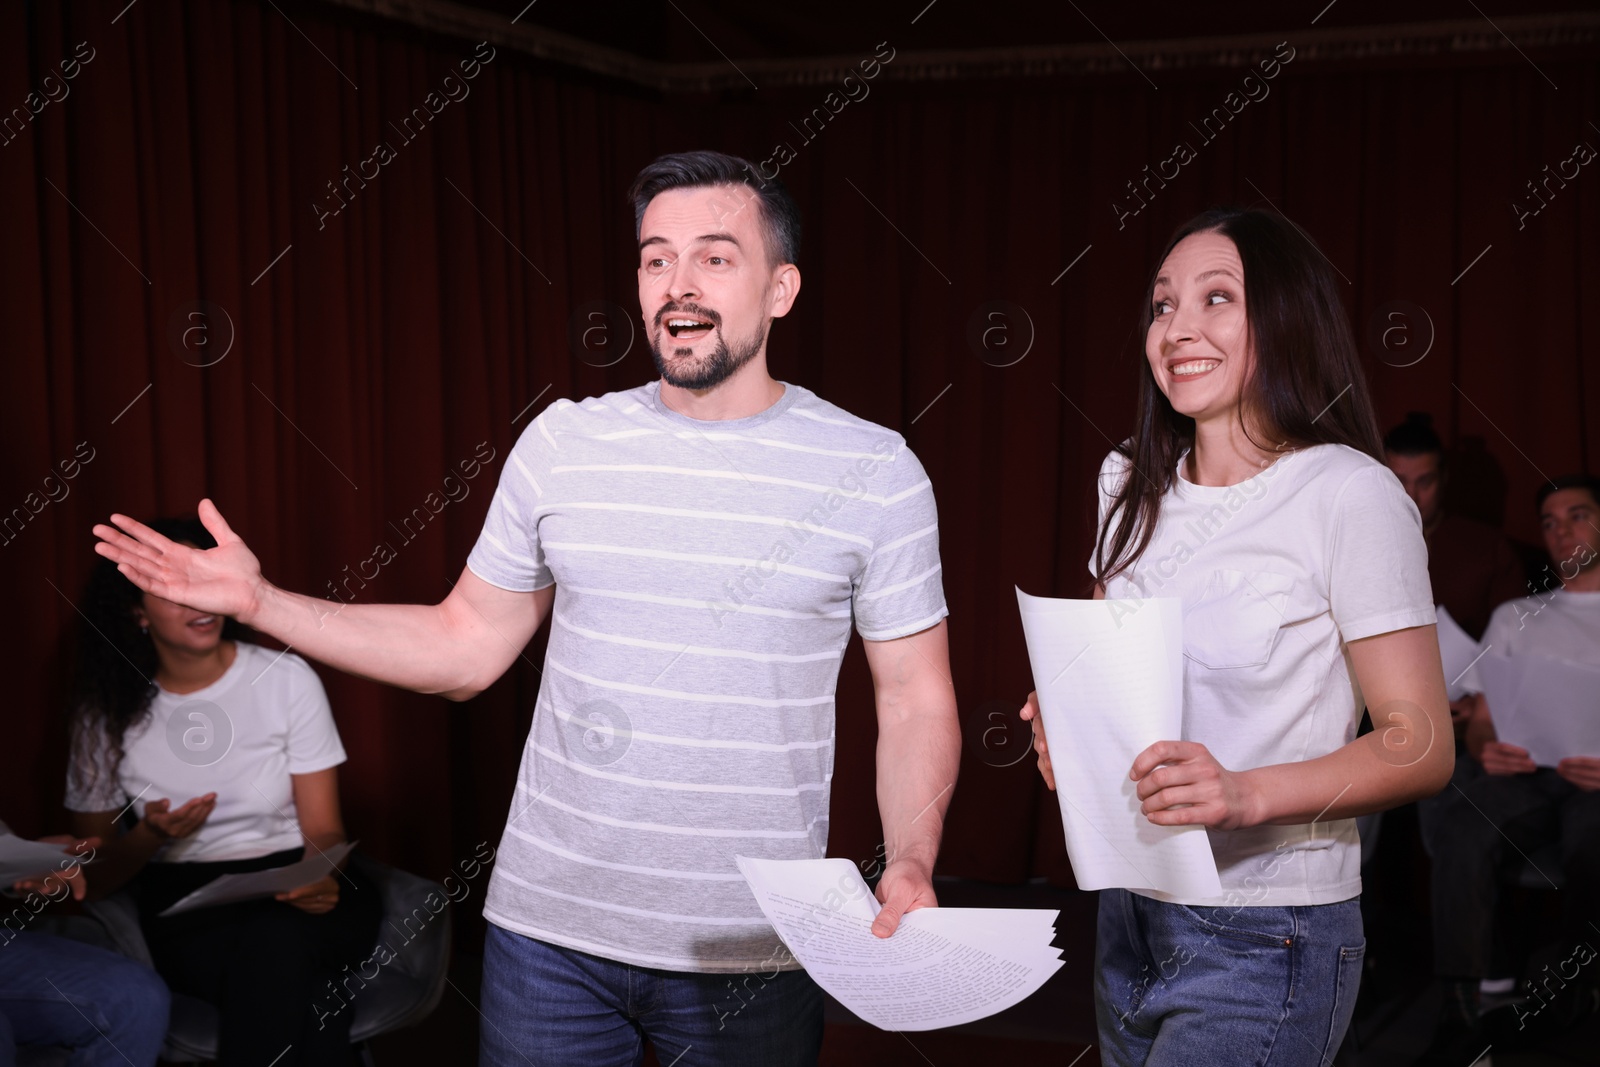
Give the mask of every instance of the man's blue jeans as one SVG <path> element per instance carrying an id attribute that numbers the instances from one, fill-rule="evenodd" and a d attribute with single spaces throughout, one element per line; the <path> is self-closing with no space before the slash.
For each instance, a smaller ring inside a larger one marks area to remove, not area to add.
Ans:
<path id="1" fill-rule="evenodd" d="M 1297 907 L 1195 907 L 1160 902 L 1122 890 L 1101 892 L 1097 939 L 1096 1010 L 1103 1062 L 1107 1067 L 1224 1064 L 1235 1067 L 1328 1067 L 1341 1043 L 1353 1011 L 1365 949 L 1358 898 L 1334 904 Z"/>
<path id="2" fill-rule="evenodd" d="M 635 966 L 555 946 L 489 925 L 485 945 L 480 1034 L 480 1064 L 484 1067 L 555 1067 L 633 1067 L 641 1062 L 646 1038 L 653 1044 L 662 1067 L 814 1067 L 821 1051 L 823 992 L 804 971 L 721 974 L 682 973 Z"/>
<path id="3" fill-rule="evenodd" d="M 0 944 L 0 1067 L 9 1067 L 16 1062 L 16 1046 L 51 1046 L 72 1048 L 71 1067 L 151 1067 L 156 1061 L 168 1025 L 169 993 L 164 983 L 150 968 L 109 951 L 46 934 L 23 932 Z"/>

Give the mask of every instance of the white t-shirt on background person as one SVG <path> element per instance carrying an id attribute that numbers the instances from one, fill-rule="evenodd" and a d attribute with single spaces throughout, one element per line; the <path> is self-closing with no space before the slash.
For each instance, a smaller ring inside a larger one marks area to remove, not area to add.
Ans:
<path id="1" fill-rule="evenodd" d="M 130 804 L 141 819 L 146 801 L 167 798 L 174 809 L 192 798 L 213 792 L 218 796 L 212 815 L 190 836 L 170 841 L 153 857 L 156 862 L 190 862 L 250 859 L 303 845 L 289 776 L 321 771 L 347 760 L 320 679 L 304 660 L 290 652 L 280 654 L 241 640 L 233 663 L 218 681 L 198 691 L 179 695 L 159 688 L 145 719 L 124 734 L 124 753 L 115 780 L 100 774 L 91 785 L 82 785 L 70 771 L 65 806 L 72 811 L 119 811 Z M 99 738 L 98 755 L 104 760 L 104 738 Z"/>
<path id="2" fill-rule="evenodd" d="M 1506 602 L 1494 610 L 1480 646 L 1484 656 L 1529 656 L 1591 666 L 1600 661 L 1600 592 L 1575 592 L 1560 588 L 1551 592 Z M 1462 675 L 1462 686 L 1470 692 L 1481 692 L 1483 688 L 1478 661 Z"/>
<path id="3" fill-rule="evenodd" d="M 1163 499 L 1154 536 L 1137 564 L 1109 582 L 1106 598 L 1180 597 L 1184 613 L 1184 703 L 1182 740 L 1202 742 L 1225 768 L 1235 771 L 1306 760 L 1327 754 L 1356 738 L 1364 702 L 1344 645 L 1350 641 L 1435 622 L 1420 516 L 1393 474 L 1379 461 L 1343 445 L 1317 445 L 1286 454 L 1252 478 L 1228 488 L 1195 485 L 1184 478 L 1182 457 L 1176 482 Z M 1300 906 L 1340 902 L 1360 894 L 1359 842 L 1353 818 L 1293 826 L 1271 825 L 1209 833 L 1223 889 L 1219 899 L 1185 899 L 1139 890 L 1153 898 L 1194 905 Z M 1127 459 L 1113 451 L 1102 465 L 1099 482 L 1101 527 L 1127 469 Z"/>

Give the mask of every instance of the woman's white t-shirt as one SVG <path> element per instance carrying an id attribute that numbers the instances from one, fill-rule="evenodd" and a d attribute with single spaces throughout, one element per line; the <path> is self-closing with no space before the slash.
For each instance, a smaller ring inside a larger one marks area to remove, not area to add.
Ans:
<path id="1" fill-rule="evenodd" d="M 203 689 L 180 696 L 159 688 L 146 719 L 126 732 L 123 741 L 124 755 L 114 780 L 100 774 L 92 786 L 84 787 L 70 773 L 65 807 L 75 811 L 118 811 L 131 804 L 141 819 L 147 801 L 166 798 L 174 809 L 195 796 L 217 793 L 214 812 L 191 836 L 170 841 L 153 858 L 165 862 L 239 860 L 303 846 L 290 776 L 323 770 L 344 762 L 346 758 L 321 681 L 305 661 L 292 653 L 276 653 L 241 640 L 233 663 L 220 679 Z M 98 758 L 104 760 L 104 738 L 98 740 Z"/>
<path id="2" fill-rule="evenodd" d="M 1184 740 L 1202 742 L 1226 769 L 1239 770 L 1310 759 L 1332 752 L 1355 738 L 1364 704 L 1345 646 L 1350 641 L 1435 622 L 1420 516 L 1393 473 L 1371 457 L 1343 445 L 1318 445 L 1290 452 L 1247 481 L 1228 487 L 1197 486 L 1184 478 L 1180 458 L 1177 480 L 1162 500 L 1154 537 L 1136 565 L 1107 584 L 1106 598 L 1180 597 L 1184 613 Z M 1352 818 L 1294 826 L 1271 825 L 1209 833 L 1224 893 L 1218 899 L 1184 899 L 1148 891 L 1147 896 L 1197 906 L 1296 906 L 1340 902 L 1360 894 L 1359 841 Z M 1101 525 L 1127 471 L 1128 459 L 1113 451 L 1102 465 L 1099 481 Z"/>

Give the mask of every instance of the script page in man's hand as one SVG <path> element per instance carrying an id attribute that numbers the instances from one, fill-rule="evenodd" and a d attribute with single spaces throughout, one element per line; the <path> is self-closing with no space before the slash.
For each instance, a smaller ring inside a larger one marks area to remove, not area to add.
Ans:
<path id="1" fill-rule="evenodd" d="M 1201 827 L 1160 827 L 1147 820 L 1129 773 L 1136 755 L 1158 740 L 1182 740 L 1182 606 L 1177 597 L 1140 600 L 1068 600 L 1033 597 L 1016 590 L 1063 819 L 1067 850 L 1080 889 L 1125 888 L 1151 890 L 1190 899 L 1221 896 L 1221 887 L 1206 831 Z"/>
<path id="2" fill-rule="evenodd" d="M 863 1020 L 885 1030 L 920 1031 L 969 1023 L 1008 1008 L 1032 994 L 1061 967 L 1060 952 L 1051 946 L 1057 911 L 1032 909 L 973 909 L 929 907 L 906 912 L 893 936 L 879 939 L 870 929 L 880 907 L 852 862 L 842 859 L 783 861 L 739 856 L 737 862 L 761 908 L 792 955 L 824 990 Z M 783 963 L 782 953 L 774 953 L 774 965 Z"/>

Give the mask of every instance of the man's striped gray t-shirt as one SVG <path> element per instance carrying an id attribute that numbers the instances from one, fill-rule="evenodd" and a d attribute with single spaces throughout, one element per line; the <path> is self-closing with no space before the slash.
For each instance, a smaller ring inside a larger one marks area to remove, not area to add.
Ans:
<path id="1" fill-rule="evenodd" d="M 905 637 L 937 624 L 945 615 L 936 513 L 930 480 L 899 434 L 851 415 L 792 384 L 772 407 L 746 419 L 700 422 L 667 409 L 653 384 L 577 403 L 558 401 L 537 417 L 511 452 L 468 567 L 487 583 L 518 592 L 556 586 L 543 679 L 484 913 L 497 926 L 555 944 L 638 965 L 682 971 L 733 972 L 774 966 L 778 942 L 735 865 L 738 854 L 777 859 L 819 858 L 825 854 L 834 748 L 834 693 L 851 623 L 869 641 Z"/>

